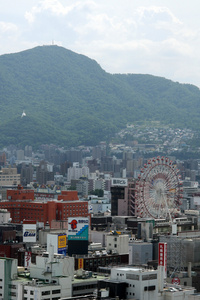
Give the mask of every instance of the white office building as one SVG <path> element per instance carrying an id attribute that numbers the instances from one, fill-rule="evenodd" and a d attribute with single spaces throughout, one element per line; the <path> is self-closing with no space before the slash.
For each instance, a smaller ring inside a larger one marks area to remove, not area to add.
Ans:
<path id="1" fill-rule="evenodd" d="M 107 243 L 106 249 L 108 253 L 111 251 L 113 251 L 119 254 L 128 254 L 129 252 L 129 237 L 128 235 L 120 234 L 119 235 L 114 233 L 114 234 L 107 235 L 106 240 L 107 238 L 106 245 Z"/>
<path id="2" fill-rule="evenodd" d="M 126 299 L 135 299 L 150 300 L 148 299 L 157 300 L 158 298 L 158 271 L 156 270 L 146 270 L 142 268 L 136 268 L 120 267 L 118 268 L 112 268 L 111 271 L 111 280 L 122 281 L 123 281 L 127 283 L 126 294 Z"/>
<path id="3" fill-rule="evenodd" d="M 21 276 L 18 276 L 17 263 L 17 259 L 0 258 L 0 300 L 4 300 L 8 299 L 13 300 L 22 300 L 20 299 L 29 300 L 36 299 L 38 300 L 43 299 L 54 300 L 59 299 L 65 297 L 72 297 L 72 281 L 74 277 L 74 258 L 70 257 L 65 257 L 62 255 L 54 254 L 51 249 L 50 253 L 45 253 L 41 256 L 36 256 L 36 264 L 30 264 L 30 275 L 26 276 L 26 272 L 22 270 Z"/>
<path id="4" fill-rule="evenodd" d="M 111 269 L 111 277 L 109 281 L 113 283 L 122 282 L 126 283 L 126 287 L 125 294 L 126 299 L 149 300 L 188 300 L 199 299 L 195 293 L 195 288 L 189 287 L 184 287 L 164 284 L 163 288 L 162 286 L 164 282 L 160 285 L 159 283 L 162 276 L 159 270 L 146 269 L 139 267 L 117 267 Z"/>

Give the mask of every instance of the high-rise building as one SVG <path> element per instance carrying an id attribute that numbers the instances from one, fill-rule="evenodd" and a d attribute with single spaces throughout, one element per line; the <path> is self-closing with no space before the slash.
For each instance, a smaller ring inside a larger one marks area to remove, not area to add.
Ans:
<path id="1" fill-rule="evenodd" d="M 17 160 L 24 160 L 25 156 L 24 155 L 24 150 L 17 150 Z"/>
<path id="2" fill-rule="evenodd" d="M 24 186 L 28 184 L 33 181 L 33 175 L 34 169 L 31 163 L 30 162 L 27 166 L 27 164 L 23 163 L 21 167 L 21 184 Z"/>
<path id="3" fill-rule="evenodd" d="M 74 162 L 79 162 L 79 164 L 82 164 L 82 152 L 81 150 L 71 149 L 72 150 L 67 150 L 66 153 L 66 160 L 73 163 Z"/>
<path id="4" fill-rule="evenodd" d="M 124 199 L 125 195 L 125 187 L 123 186 L 111 186 L 111 215 L 113 216 L 117 216 L 118 214 L 118 207 L 119 201 L 120 199 Z"/>
<path id="5" fill-rule="evenodd" d="M 0 165 L 1 167 L 5 167 L 6 163 L 6 153 L 4 152 L 2 153 L 0 153 Z"/>
<path id="6" fill-rule="evenodd" d="M 11 167 L 7 168 L 2 168 L 0 174 L 0 185 L 3 186 L 19 185 L 20 183 L 20 174 L 17 173 L 17 168 L 13 167 L 14 168 Z"/>
<path id="7" fill-rule="evenodd" d="M 24 153 L 26 157 L 32 157 L 32 146 L 30 146 L 26 145 L 25 148 L 25 152 Z"/>
<path id="8" fill-rule="evenodd" d="M 88 177 L 89 175 L 89 168 L 87 167 L 83 167 L 81 168 L 73 165 L 73 167 L 68 168 L 67 178 L 69 182 L 72 180 L 77 180 L 84 176 L 84 177 Z"/>
<path id="9" fill-rule="evenodd" d="M 66 161 L 60 165 L 60 171 L 61 175 L 66 176 L 67 174 L 68 168 L 72 167 L 72 163 L 67 161 Z"/>
<path id="10" fill-rule="evenodd" d="M 115 178 L 117 179 L 112 179 L 111 190 L 111 215 L 114 216 L 134 216 L 135 214 L 134 196 L 135 194 L 135 182 L 133 181 L 127 182 L 127 179 L 121 178 Z M 113 182 L 117 181 L 116 182 L 116 183 Z"/>
<path id="11" fill-rule="evenodd" d="M 37 167 L 36 174 L 36 181 L 40 184 L 46 184 L 48 180 L 49 181 L 53 181 L 54 180 L 54 176 L 53 171 L 49 171 L 47 162 L 43 161 L 41 161 L 39 167 Z"/>

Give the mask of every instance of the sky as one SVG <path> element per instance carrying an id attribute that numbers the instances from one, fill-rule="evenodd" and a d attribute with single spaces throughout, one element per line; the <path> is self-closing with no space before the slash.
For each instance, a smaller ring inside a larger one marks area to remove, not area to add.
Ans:
<path id="1" fill-rule="evenodd" d="M 83 0 L 0 0 L 0 55 L 22 51 L 38 46 L 55 44 L 87 56 L 97 61 L 106 72 L 113 73 L 119 73 L 150 74 L 167 78 L 177 82 L 193 84 L 200 87 L 200 0 Z"/>

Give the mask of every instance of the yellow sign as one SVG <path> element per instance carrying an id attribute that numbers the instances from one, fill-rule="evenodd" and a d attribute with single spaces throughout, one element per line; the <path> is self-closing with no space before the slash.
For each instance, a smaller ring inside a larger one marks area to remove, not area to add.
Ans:
<path id="1" fill-rule="evenodd" d="M 65 248 L 66 246 L 66 235 L 59 235 L 58 238 L 58 248 Z"/>

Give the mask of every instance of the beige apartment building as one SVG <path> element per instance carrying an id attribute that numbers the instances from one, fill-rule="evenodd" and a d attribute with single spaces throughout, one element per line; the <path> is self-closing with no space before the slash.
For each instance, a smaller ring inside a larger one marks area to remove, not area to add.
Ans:
<path id="1" fill-rule="evenodd" d="M 0 186 L 16 185 L 20 184 L 20 174 L 17 174 L 17 168 L 7 167 L 9 168 L 2 168 L 0 172 Z"/>

